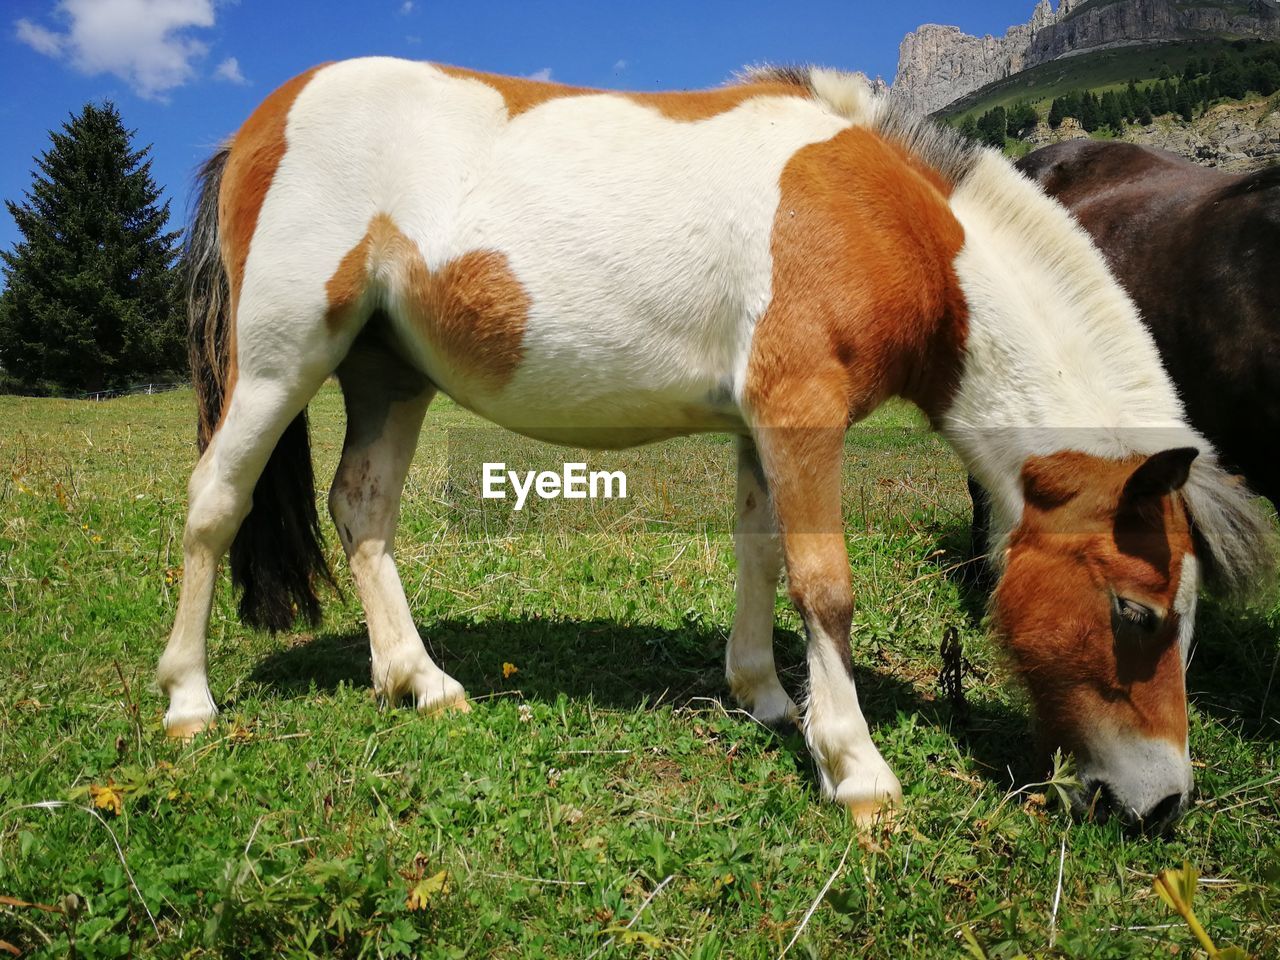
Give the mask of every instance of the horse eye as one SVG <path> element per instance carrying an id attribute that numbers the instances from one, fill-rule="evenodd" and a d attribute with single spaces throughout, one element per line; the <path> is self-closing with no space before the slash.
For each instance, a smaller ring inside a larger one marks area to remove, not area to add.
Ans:
<path id="1" fill-rule="evenodd" d="M 1159 617 L 1154 609 L 1136 601 L 1118 596 L 1113 596 L 1113 620 L 1116 624 L 1139 629 L 1145 632 L 1149 632 L 1155 629 L 1159 621 Z"/>

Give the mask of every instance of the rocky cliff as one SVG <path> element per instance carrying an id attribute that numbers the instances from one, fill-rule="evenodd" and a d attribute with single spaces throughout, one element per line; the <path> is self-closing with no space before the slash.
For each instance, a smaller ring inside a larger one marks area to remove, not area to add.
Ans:
<path id="1" fill-rule="evenodd" d="M 1121 139 L 1156 147 L 1176 153 L 1203 165 L 1215 167 L 1231 172 L 1247 171 L 1280 162 L 1280 96 L 1269 101 L 1230 102 L 1218 104 L 1189 124 L 1171 115 L 1158 118 L 1151 124 L 1127 126 Z M 1027 139 L 1032 148 L 1071 139 L 1088 137 L 1074 119 L 1067 118 L 1056 131 L 1042 121 Z"/>
<path id="2" fill-rule="evenodd" d="M 919 112 L 931 113 L 981 87 L 1042 63 L 1092 49 L 1147 42 L 1215 36 L 1280 38 L 1280 0 L 1071 0 L 1061 0 L 1056 12 L 1047 0 L 1040 0 L 1027 23 L 1010 27 L 1003 37 L 973 37 L 954 27 L 927 24 L 903 38 L 893 90 Z"/>

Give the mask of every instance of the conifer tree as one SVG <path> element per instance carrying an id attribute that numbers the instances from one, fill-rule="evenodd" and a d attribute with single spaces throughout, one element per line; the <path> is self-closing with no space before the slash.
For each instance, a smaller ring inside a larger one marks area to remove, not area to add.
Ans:
<path id="1" fill-rule="evenodd" d="M 1151 84 L 1148 92 L 1149 94 L 1148 101 L 1151 112 L 1154 116 L 1159 116 L 1168 113 L 1172 108 L 1165 95 L 1163 85 L 1159 83 Z"/>
<path id="2" fill-rule="evenodd" d="M 1095 132 L 1103 123 L 1101 115 L 1101 106 L 1098 96 L 1087 90 L 1082 96 L 1080 121 L 1082 128 L 1088 132 Z"/>
<path id="3" fill-rule="evenodd" d="M 998 106 L 986 111 L 977 121 L 977 132 L 982 143 L 999 148 L 1003 148 L 1007 130 L 1007 112 L 1003 106 Z"/>
<path id="4" fill-rule="evenodd" d="M 1021 101 L 1009 109 L 1007 116 L 1007 135 L 1014 138 L 1020 137 L 1023 133 L 1034 129 L 1039 121 L 1039 116 L 1033 106 L 1028 101 Z"/>
<path id="5" fill-rule="evenodd" d="M 1124 116 L 1118 95 L 1113 91 L 1106 91 L 1101 98 L 1099 111 L 1101 123 L 1111 129 L 1117 135 L 1123 131 L 1124 123 Z"/>
<path id="6" fill-rule="evenodd" d="M 138 379 L 172 375 L 184 367 L 182 306 L 176 264 L 178 231 L 168 231 L 169 205 L 151 176 L 150 146 L 136 151 L 114 104 L 89 104 L 51 134 L 52 146 L 35 160 L 32 184 L 21 203 L 5 201 L 22 237 L 10 251 L 0 251 L 5 290 L 0 297 L 0 388 L 28 393 L 69 393 L 118 387 Z"/>
<path id="7" fill-rule="evenodd" d="M 1179 83 L 1174 105 L 1176 111 L 1184 121 L 1190 122 L 1194 116 L 1195 101 L 1191 93 L 1192 83 L 1188 82 Z"/>
<path id="8" fill-rule="evenodd" d="M 1142 94 L 1138 89 L 1135 80 L 1130 79 L 1123 95 L 1123 103 L 1126 119 L 1130 122 L 1137 122 L 1141 116 L 1144 99 Z"/>

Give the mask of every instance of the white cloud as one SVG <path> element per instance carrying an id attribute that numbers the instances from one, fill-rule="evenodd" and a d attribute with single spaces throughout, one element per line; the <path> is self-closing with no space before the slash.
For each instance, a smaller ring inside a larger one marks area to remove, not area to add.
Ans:
<path id="1" fill-rule="evenodd" d="M 238 85 L 247 85 L 249 82 L 242 72 L 237 57 L 229 57 L 220 63 L 214 72 L 214 76 L 218 79 Z"/>
<path id="2" fill-rule="evenodd" d="M 42 54 L 52 57 L 58 56 L 62 48 L 62 37 L 47 29 L 24 18 L 17 21 L 15 26 L 17 39 Z"/>
<path id="3" fill-rule="evenodd" d="M 616 72 L 624 71 L 628 65 L 628 61 L 625 59 L 618 59 L 613 66 L 613 70 Z"/>
<path id="4" fill-rule="evenodd" d="M 400 15 L 405 16 L 409 15 L 413 10 L 415 5 L 413 0 L 404 0 L 399 9 Z"/>
<path id="5" fill-rule="evenodd" d="M 540 81 L 550 81 L 552 78 L 552 67 L 544 67 L 526 76 L 528 79 Z"/>
<path id="6" fill-rule="evenodd" d="M 58 0 L 54 7 L 54 17 L 66 24 L 66 32 L 58 32 L 24 19 L 16 23 L 17 38 L 43 55 L 66 60 L 76 69 L 88 75 L 111 74 L 125 80 L 142 98 L 163 100 L 166 92 L 191 80 L 196 74 L 194 63 L 208 54 L 208 46 L 191 35 L 190 31 L 215 25 L 214 0 Z"/>

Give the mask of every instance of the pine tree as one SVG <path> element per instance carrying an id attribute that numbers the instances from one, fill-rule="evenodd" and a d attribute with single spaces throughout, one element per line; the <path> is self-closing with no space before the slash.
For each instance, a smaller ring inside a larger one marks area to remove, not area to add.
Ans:
<path id="1" fill-rule="evenodd" d="M 1100 99 L 1092 92 L 1086 91 L 1082 96 L 1081 114 L 1079 118 L 1083 129 L 1089 132 L 1095 132 L 1102 124 Z"/>
<path id="2" fill-rule="evenodd" d="M 1128 83 L 1122 98 L 1122 102 L 1126 119 L 1132 123 L 1136 123 L 1141 116 L 1143 101 L 1142 93 L 1138 90 L 1135 80 L 1131 79 Z"/>
<path id="3" fill-rule="evenodd" d="M 1249 87 L 1264 96 L 1268 96 L 1280 88 L 1280 68 L 1274 60 L 1257 59 L 1252 66 L 1249 78 Z"/>
<path id="4" fill-rule="evenodd" d="M 1230 99 L 1240 99 L 1244 97 L 1248 89 L 1248 79 L 1239 62 L 1235 60 L 1222 59 L 1215 61 L 1212 79 L 1217 94 Z"/>
<path id="5" fill-rule="evenodd" d="M 22 237 L 10 251 L 0 251 L 6 287 L 0 298 L 0 387 L 27 393 L 73 392 L 123 386 L 132 380 L 180 371 L 184 364 L 181 293 L 176 263 L 178 231 L 167 231 L 169 207 L 151 176 L 150 146 L 136 151 L 114 104 L 89 104 L 50 134 L 53 146 L 35 160 L 32 185 L 24 203 L 5 201 Z"/>
<path id="6" fill-rule="evenodd" d="M 1155 116 L 1160 116 L 1169 112 L 1172 108 L 1165 95 L 1163 85 L 1159 83 L 1151 84 L 1148 93 L 1149 93 L 1148 102 L 1151 113 Z"/>
<path id="7" fill-rule="evenodd" d="M 1114 133 L 1119 134 L 1123 132 L 1124 124 L 1124 117 L 1118 95 L 1113 91 L 1106 91 L 1101 98 L 1100 113 L 1101 124 L 1110 128 Z"/>
<path id="8" fill-rule="evenodd" d="M 1064 98 L 1058 97 L 1052 101 L 1048 116 L 1048 122 L 1051 128 L 1057 129 L 1068 114 L 1067 112 Z"/>
<path id="9" fill-rule="evenodd" d="M 1184 121 L 1190 122 L 1194 116 L 1195 101 L 1191 93 L 1192 82 L 1184 82 L 1179 85 L 1175 100 L 1174 107 Z"/>
<path id="10" fill-rule="evenodd" d="M 1024 132 L 1034 129 L 1039 120 L 1039 116 L 1034 108 L 1029 102 L 1021 101 L 1009 109 L 1007 116 L 1007 135 L 1013 138 L 1019 138 Z"/>
<path id="11" fill-rule="evenodd" d="M 994 147 L 1003 148 L 1007 129 L 1007 112 L 1003 106 L 997 106 L 986 112 L 978 119 L 977 129 L 981 142 Z"/>

